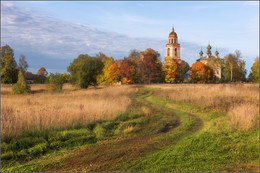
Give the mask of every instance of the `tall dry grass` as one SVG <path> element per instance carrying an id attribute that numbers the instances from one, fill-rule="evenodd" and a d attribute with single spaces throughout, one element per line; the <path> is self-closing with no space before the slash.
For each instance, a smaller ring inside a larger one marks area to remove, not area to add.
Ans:
<path id="1" fill-rule="evenodd" d="M 126 110 L 131 103 L 131 99 L 129 98 L 129 94 L 135 93 L 137 89 L 126 86 L 118 86 L 114 87 L 110 87 L 97 89 L 78 90 L 65 93 L 41 93 L 25 95 L 2 95 L 1 102 L 1 136 L 16 136 L 25 131 L 33 129 L 38 130 L 42 130 L 52 128 L 57 128 L 69 126 L 75 126 L 80 123 L 83 124 L 102 119 L 105 120 L 114 118 Z M 42 84 L 41 86 L 36 86 L 40 89 L 43 88 Z"/>
<path id="2" fill-rule="evenodd" d="M 231 119 L 231 123 L 232 127 L 238 127 L 244 130 L 259 126 L 259 84 L 196 84 L 178 84 L 174 85 L 167 84 L 163 85 L 152 85 L 148 87 L 163 89 L 159 93 L 158 91 L 158 96 L 195 104 L 203 108 L 208 109 L 213 109 L 226 112 L 230 115 Z"/>

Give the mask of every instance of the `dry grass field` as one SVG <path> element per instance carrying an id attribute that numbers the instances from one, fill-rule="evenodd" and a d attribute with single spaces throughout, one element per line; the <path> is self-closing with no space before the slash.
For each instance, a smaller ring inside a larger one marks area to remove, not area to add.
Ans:
<path id="1" fill-rule="evenodd" d="M 68 84 L 62 88 L 66 90 L 71 90 L 70 92 L 56 93 L 49 93 L 44 91 L 45 85 L 40 84 L 31 86 L 32 91 L 42 91 L 34 94 L 22 95 L 13 95 L 9 94 L 12 87 L 8 86 L 2 86 L 1 91 L 6 94 L 1 95 L 1 133 L 2 137 L 6 136 L 16 136 L 25 131 L 34 129 L 39 130 L 72 126 L 72 127 L 78 125 L 79 123 L 84 124 L 101 119 L 105 120 L 114 118 L 121 113 L 126 111 L 127 107 L 131 104 L 131 100 L 128 95 L 136 92 L 136 89 L 127 86 L 107 87 L 100 87 L 97 89 L 92 88 L 85 90 L 73 90 L 74 88 Z"/>
<path id="2" fill-rule="evenodd" d="M 147 87 L 163 89 L 158 94 L 158 96 L 171 99 L 195 104 L 201 106 L 202 108 L 214 110 L 227 112 L 230 116 L 231 120 L 231 127 L 238 127 L 243 130 L 247 130 L 254 127 L 259 127 L 259 84 L 217 84 L 219 85 L 211 84 L 206 85 L 204 84 L 176 84 L 174 85 L 167 84 L 163 85 L 151 85 Z"/>

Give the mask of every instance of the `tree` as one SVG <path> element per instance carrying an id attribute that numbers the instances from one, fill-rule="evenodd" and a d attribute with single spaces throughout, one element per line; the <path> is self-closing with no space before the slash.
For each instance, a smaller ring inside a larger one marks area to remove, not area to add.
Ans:
<path id="1" fill-rule="evenodd" d="M 47 70 L 43 67 L 42 67 L 38 70 L 37 74 L 42 76 L 47 77 L 48 73 Z"/>
<path id="2" fill-rule="evenodd" d="M 114 63 L 110 65 L 108 69 L 108 78 L 110 83 L 116 83 L 120 80 L 119 73 L 119 65 L 118 67 L 117 63 Z"/>
<path id="3" fill-rule="evenodd" d="M 196 83 L 206 83 L 210 81 L 212 79 L 213 75 L 213 70 L 203 63 L 199 61 L 195 63 L 194 63 L 191 68 L 191 80 Z"/>
<path id="4" fill-rule="evenodd" d="M 67 69 L 67 70 L 71 75 L 71 82 L 82 88 L 88 88 L 88 86 L 92 85 L 96 86 L 97 84 L 97 76 L 102 73 L 103 65 L 101 58 L 93 57 L 90 56 L 86 54 L 81 54 L 75 59 L 73 61 Z"/>
<path id="5" fill-rule="evenodd" d="M 66 79 L 64 77 L 65 72 L 64 74 L 55 73 L 54 75 L 54 73 L 50 73 L 50 74 L 47 79 L 47 81 L 46 79 L 48 85 L 47 86 L 47 90 L 52 91 L 61 91 Z"/>
<path id="6" fill-rule="evenodd" d="M 184 73 L 186 73 L 190 70 L 190 66 L 189 65 L 186 61 L 182 60 L 181 59 L 181 63 L 184 70 Z"/>
<path id="7" fill-rule="evenodd" d="M 115 62 L 113 58 L 114 57 L 106 57 L 105 55 L 105 58 L 103 57 L 102 61 L 104 65 L 103 70 L 102 68 L 102 72 L 101 74 L 97 76 L 97 83 L 100 84 L 105 84 L 112 83 L 109 80 L 108 73 L 108 69 L 112 63 L 113 64 Z"/>
<path id="8" fill-rule="evenodd" d="M 28 85 L 27 84 L 25 79 L 24 72 L 22 67 L 19 67 L 18 81 L 17 82 L 14 86 L 12 92 L 14 94 L 20 94 L 29 93 L 30 91 L 30 86 Z"/>
<path id="9" fill-rule="evenodd" d="M 162 64 L 160 60 L 159 61 L 160 54 L 156 51 L 150 48 L 149 48 L 142 52 L 141 51 L 142 59 L 140 62 L 140 67 L 139 65 L 140 71 L 140 78 L 141 82 L 145 83 L 160 82 L 162 81 L 163 77 L 162 68 Z"/>
<path id="10" fill-rule="evenodd" d="M 166 59 L 165 60 L 163 69 L 165 76 L 165 82 L 168 83 L 180 82 L 183 81 L 183 75 L 185 71 L 182 64 L 178 63 L 178 61 L 174 59 L 169 56 L 164 58 Z"/>
<path id="11" fill-rule="evenodd" d="M 121 79 L 122 83 L 127 84 L 131 83 L 135 83 L 136 81 L 136 70 L 134 62 L 126 58 L 124 58 L 124 59 L 120 64 L 119 75 Z"/>
<path id="12" fill-rule="evenodd" d="M 28 64 L 26 60 L 25 61 L 25 56 L 24 55 L 20 55 L 19 64 L 19 68 L 20 66 L 23 70 L 25 74 L 27 72 Z"/>
<path id="13" fill-rule="evenodd" d="M 253 82 L 259 83 L 259 58 L 258 56 L 255 60 L 255 61 L 252 67 L 251 66 L 252 74 L 252 78 Z"/>
<path id="14" fill-rule="evenodd" d="M 243 60 L 241 60 L 241 55 L 240 51 L 236 50 L 235 53 L 236 54 L 231 54 L 231 53 L 224 57 L 224 67 L 223 71 L 224 73 L 224 77 L 226 81 L 244 81 L 245 79 L 246 72 L 245 65 L 245 61 Z"/>
<path id="15" fill-rule="evenodd" d="M 9 45 L 6 45 L 1 47 L 1 60 L 0 58 L 1 66 L 1 83 L 16 83 L 17 81 L 18 75 L 18 71 L 17 64 L 15 60 L 13 50 Z"/>

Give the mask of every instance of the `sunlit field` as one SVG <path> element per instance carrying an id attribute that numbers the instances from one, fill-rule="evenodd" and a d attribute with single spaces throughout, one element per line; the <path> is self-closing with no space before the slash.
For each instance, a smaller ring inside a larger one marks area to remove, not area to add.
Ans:
<path id="1" fill-rule="evenodd" d="M 221 111 L 229 113 L 231 119 L 230 124 L 233 127 L 238 127 L 243 130 L 246 130 L 252 128 L 259 128 L 259 84 L 220 84 L 216 85 L 212 84 L 204 85 L 206 84 L 182 84 L 172 85 L 167 84 L 163 85 L 151 85 L 147 87 L 162 89 L 162 91 L 157 93 L 157 95 L 164 98 L 168 98 L 174 100 L 191 103 L 198 105 L 204 109 Z"/>
<path id="2" fill-rule="evenodd" d="M 11 95 L 12 85 L 1 85 L 1 156 L 2 172 L 102 172 L 106 171 L 113 172 L 119 171 L 124 172 L 259 172 L 259 84 L 170 84 L 102 86 L 80 89 L 68 84 L 64 85 L 62 91 L 52 92 L 46 90 L 46 84 L 31 84 L 31 94 Z"/>
<path id="3" fill-rule="evenodd" d="M 33 94 L 23 95 L 17 95 L 5 94 L 1 96 L 1 134 L 3 138 L 6 136 L 16 136 L 28 130 L 40 130 L 52 128 L 57 128 L 69 126 L 75 126 L 79 124 L 86 124 L 100 119 L 105 120 L 114 118 L 126 110 L 131 103 L 129 96 L 129 94 L 136 92 L 136 89 L 125 86 L 115 87 L 106 87 L 92 88 L 85 90 L 78 90 L 72 91 L 74 88 L 70 85 L 65 85 L 63 89 L 69 92 L 53 93 L 44 92 L 45 87 L 42 83 L 41 85 L 32 85 L 32 91 L 44 91 Z M 0 89 L 6 93 L 11 91 L 11 86 L 4 87 Z"/>

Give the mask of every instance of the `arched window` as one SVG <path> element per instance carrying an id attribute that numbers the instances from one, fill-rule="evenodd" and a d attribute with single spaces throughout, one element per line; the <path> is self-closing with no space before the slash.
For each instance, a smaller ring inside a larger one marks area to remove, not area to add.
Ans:
<path id="1" fill-rule="evenodd" d="M 175 56 L 177 56 L 177 48 L 175 48 Z"/>
<path id="2" fill-rule="evenodd" d="M 167 56 L 170 56 L 170 48 L 168 48 L 167 52 Z"/>
<path id="3" fill-rule="evenodd" d="M 172 42 L 173 44 L 173 40 L 172 38 Z"/>
<path id="4" fill-rule="evenodd" d="M 177 43 L 177 39 L 175 37 L 174 42 L 175 43 Z"/>

